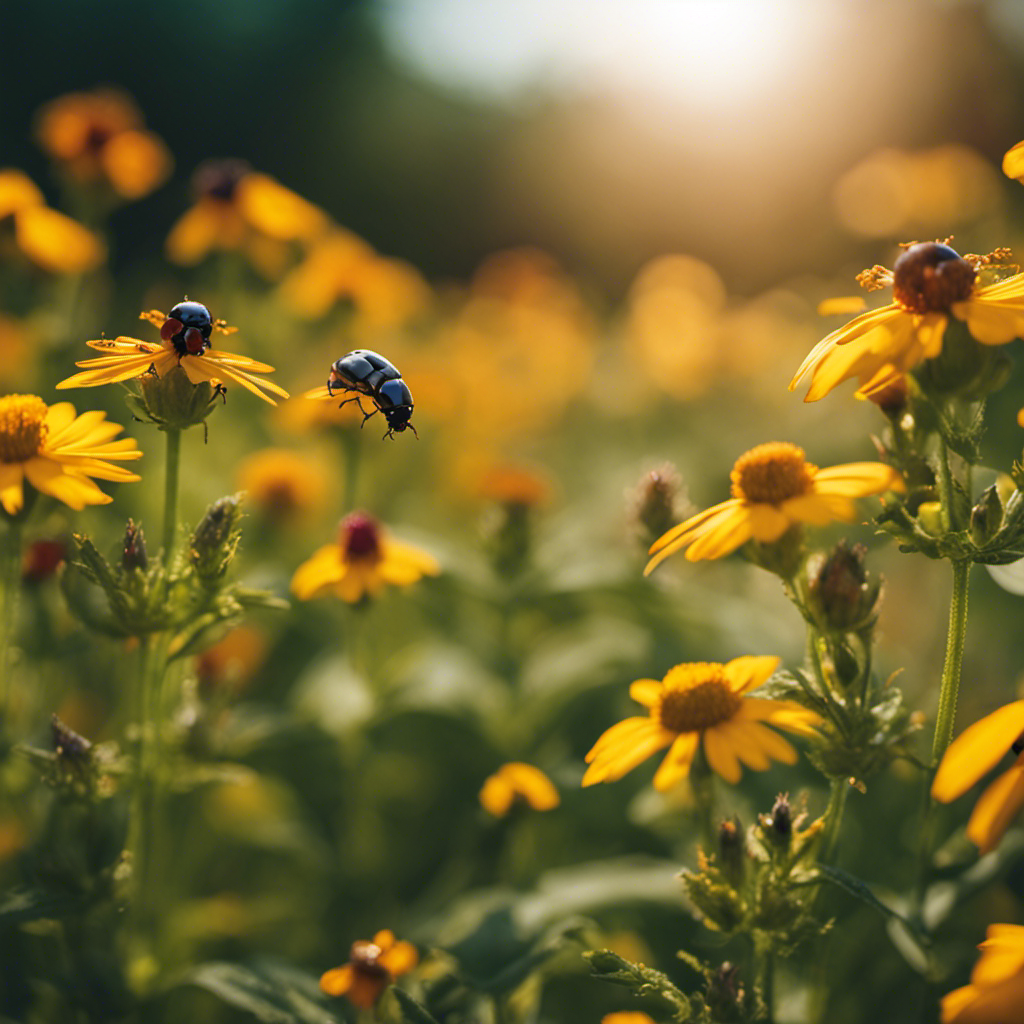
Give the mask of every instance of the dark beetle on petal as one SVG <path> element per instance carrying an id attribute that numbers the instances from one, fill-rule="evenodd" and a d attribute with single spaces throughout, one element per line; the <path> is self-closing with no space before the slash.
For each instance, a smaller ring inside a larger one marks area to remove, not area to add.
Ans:
<path id="1" fill-rule="evenodd" d="M 179 356 L 192 355 L 201 355 L 210 345 L 210 337 L 214 324 L 209 309 L 204 305 L 198 302 L 186 300 L 175 305 L 169 312 L 166 320 L 160 329 L 162 340 L 171 342 Z"/>
<path id="2" fill-rule="evenodd" d="M 340 403 L 339 408 L 354 400 L 364 416 L 363 423 L 378 411 L 382 413 L 389 427 L 384 437 L 393 437 L 394 433 L 410 429 L 418 439 L 415 427 L 409 422 L 414 408 L 412 394 L 397 368 L 384 357 L 370 350 L 357 349 L 333 362 L 327 384 L 328 393 L 333 396 L 335 390 L 357 392 L 356 396 Z M 359 400 L 363 394 L 377 407 L 368 414 Z"/>

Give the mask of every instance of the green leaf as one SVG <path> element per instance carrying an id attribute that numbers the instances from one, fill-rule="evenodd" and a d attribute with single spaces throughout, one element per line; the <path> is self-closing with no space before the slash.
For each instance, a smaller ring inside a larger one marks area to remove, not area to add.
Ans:
<path id="1" fill-rule="evenodd" d="M 290 966 L 271 961 L 258 961 L 250 965 L 214 961 L 198 965 L 179 980 L 179 985 L 193 985 L 204 989 L 231 1006 L 248 1013 L 263 1024 L 337 1024 L 337 1019 L 319 1005 L 320 993 L 316 979 Z"/>
<path id="2" fill-rule="evenodd" d="M 396 986 L 390 986 L 384 996 L 383 999 L 390 999 L 397 1003 L 401 1014 L 400 1019 L 408 1024 L 438 1024 L 435 1018 L 418 1002 L 406 992 Z"/>
<path id="3" fill-rule="evenodd" d="M 83 901 L 80 897 L 50 892 L 40 888 L 20 887 L 6 891 L 0 898 L 0 928 L 11 927 L 30 921 L 46 919 L 61 919 L 83 908 Z"/>

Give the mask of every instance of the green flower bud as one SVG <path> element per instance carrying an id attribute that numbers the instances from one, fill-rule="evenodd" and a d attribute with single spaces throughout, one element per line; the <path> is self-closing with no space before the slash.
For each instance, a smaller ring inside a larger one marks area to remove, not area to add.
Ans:
<path id="1" fill-rule="evenodd" d="M 174 367 L 161 378 L 152 372 L 137 379 L 142 393 L 127 395 L 128 405 L 137 419 L 155 424 L 161 429 L 174 429 L 183 430 L 196 425 L 203 424 L 216 406 L 218 397 L 223 398 L 224 389 L 204 381 L 194 385 L 180 365 Z"/>
<path id="2" fill-rule="evenodd" d="M 725 960 L 708 979 L 705 1000 L 714 1020 L 723 1024 L 733 1024 L 747 1019 L 746 993 L 741 982 L 739 968 Z"/>
<path id="3" fill-rule="evenodd" d="M 680 477 L 673 466 L 667 464 L 647 473 L 633 494 L 634 516 L 645 542 L 651 544 L 679 522 L 676 505 L 681 486 Z"/>
<path id="4" fill-rule="evenodd" d="M 844 539 L 827 555 L 817 555 L 808 562 L 809 592 L 810 603 L 821 623 L 829 629 L 839 632 L 851 632 L 869 625 L 875 617 L 882 589 L 882 581 L 870 579 L 864 561 L 867 550 L 862 544 L 850 545 Z"/>
<path id="5" fill-rule="evenodd" d="M 241 535 L 240 522 L 242 515 L 240 506 L 241 494 L 223 497 L 210 506 L 195 530 L 190 543 L 189 558 L 199 580 L 209 589 L 213 589 L 225 573 L 236 552 Z"/>
<path id="6" fill-rule="evenodd" d="M 141 525 L 136 525 L 130 517 L 126 526 L 124 541 L 122 563 L 122 567 L 127 571 L 139 570 L 145 572 L 148 566 L 148 559 L 144 537 Z"/>
<path id="7" fill-rule="evenodd" d="M 926 501 L 919 506 L 917 515 L 921 528 L 927 533 L 933 536 L 940 536 L 946 532 L 943 522 L 941 501 Z"/>
<path id="8" fill-rule="evenodd" d="M 738 818 L 734 816 L 720 823 L 718 834 L 718 852 L 723 874 L 734 888 L 738 889 L 742 886 L 745 872 L 747 851 L 743 831 Z"/>
<path id="9" fill-rule="evenodd" d="M 982 495 L 979 501 L 971 510 L 969 525 L 969 531 L 972 540 L 977 547 L 982 547 L 997 534 L 1002 525 L 1004 515 L 1004 511 L 997 484 L 992 484 Z"/>
<path id="10" fill-rule="evenodd" d="M 784 849 L 789 847 L 793 837 L 794 826 L 792 808 L 787 794 L 779 794 L 776 799 L 769 815 L 760 815 L 760 821 L 763 837 L 775 846 Z"/>

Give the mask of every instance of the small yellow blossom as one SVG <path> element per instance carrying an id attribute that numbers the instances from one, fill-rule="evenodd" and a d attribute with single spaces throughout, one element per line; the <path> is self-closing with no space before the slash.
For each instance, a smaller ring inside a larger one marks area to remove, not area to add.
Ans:
<path id="1" fill-rule="evenodd" d="M 402 586 L 417 582 L 423 575 L 437 575 L 441 569 L 433 557 L 416 547 L 390 539 L 372 517 L 356 511 L 342 521 L 337 542 L 323 546 L 296 570 L 291 583 L 292 593 L 300 600 L 308 600 L 332 593 L 348 603 L 356 603 L 364 598 L 377 596 L 386 584 Z"/>
<path id="2" fill-rule="evenodd" d="M 654 1020 L 646 1013 L 638 1011 L 619 1011 L 607 1014 L 602 1019 L 601 1024 L 655 1024 Z"/>
<path id="3" fill-rule="evenodd" d="M 479 793 L 480 804 L 494 817 L 504 817 L 518 799 L 537 811 L 546 811 L 557 807 L 560 802 L 558 791 L 546 774 L 534 766 L 521 762 L 511 762 L 503 765 L 493 774 L 486 779 Z"/>
<path id="4" fill-rule="evenodd" d="M 249 455 L 239 467 L 237 475 L 238 488 L 248 493 L 250 500 L 275 521 L 290 520 L 322 507 L 325 499 L 324 469 L 312 458 L 288 449 L 268 448 Z"/>
<path id="5" fill-rule="evenodd" d="M 384 991 L 397 977 L 414 969 L 420 958 L 414 946 L 407 941 L 397 941 L 391 930 L 381 930 L 376 933 L 371 941 L 360 940 L 353 943 L 348 963 L 327 971 L 321 976 L 320 985 L 323 992 L 334 997 L 346 996 L 354 1005 L 363 1009 L 371 1009 Z"/>
<path id="6" fill-rule="evenodd" d="M 651 559 L 645 569 L 645 576 L 669 556 L 685 547 L 688 561 L 723 557 L 752 539 L 764 544 L 779 540 L 790 527 L 803 523 L 820 526 L 835 520 L 850 522 L 857 516 L 852 499 L 905 488 L 898 471 L 878 462 L 852 463 L 821 469 L 806 461 L 804 451 L 793 444 L 770 441 L 747 452 L 738 459 L 731 473 L 733 497 L 692 517 L 665 533 L 650 548 Z"/>
<path id="7" fill-rule="evenodd" d="M 151 192 L 169 176 L 172 166 L 171 154 L 158 136 L 144 129 L 141 114 L 128 96 L 113 89 L 99 89 L 93 92 L 66 94 L 46 104 L 39 113 L 37 130 L 42 147 L 64 167 L 72 178 L 86 184 L 104 181 L 124 199 L 137 199 Z"/>
<path id="8" fill-rule="evenodd" d="M 772 760 L 793 764 L 798 757 L 795 749 L 767 725 L 812 737 L 821 718 L 795 702 L 751 697 L 745 695 L 765 683 L 781 661 L 775 656 L 745 656 L 726 663 L 683 663 L 669 670 L 663 680 L 643 679 L 631 683 L 630 696 L 649 710 L 648 717 L 630 717 L 606 730 L 585 758 L 589 765 L 582 782 L 584 787 L 603 782 L 617 781 L 657 751 L 670 747 L 653 780 L 658 791 L 668 791 L 688 776 L 700 740 L 709 766 L 732 785 L 741 780 L 741 762 L 753 770 L 767 770 Z"/>
<path id="9" fill-rule="evenodd" d="M 1024 806 L 1024 754 L 1017 745 L 1024 731 L 1024 700 L 1006 705 L 970 726 L 948 747 L 938 768 L 932 787 L 932 798 L 944 803 L 957 799 L 994 768 L 1011 749 L 1018 755 L 1015 764 L 989 785 L 977 802 L 967 825 L 967 836 L 984 855 L 996 847 L 1010 823 Z"/>
<path id="10" fill-rule="evenodd" d="M 105 247 L 98 237 L 76 221 L 47 206 L 43 195 L 30 179 L 17 169 L 0 169 L 0 223 L 9 218 L 13 220 L 14 240 L 22 254 L 42 269 L 51 273 L 78 274 L 94 268 L 102 262 L 106 254 Z"/>
<path id="11" fill-rule="evenodd" d="M 973 970 L 970 984 L 948 993 L 941 1001 L 941 1024 L 1024 1024 L 1024 926 L 1007 924 L 993 924 L 987 929 L 986 938 L 978 947 L 982 953 Z"/>
<path id="12" fill-rule="evenodd" d="M 92 505 L 107 504 L 113 500 L 97 487 L 92 478 L 121 482 L 137 482 L 140 476 L 106 460 L 131 461 L 142 457 L 134 438 L 112 439 L 124 429 L 119 425 L 107 422 L 105 412 L 91 411 L 78 416 L 72 403 L 64 402 L 49 406 L 36 395 L 11 394 L 0 398 L 0 504 L 9 515 L 16 515 L 24 506 L 24 482 L 76 510 Z"/>
<path id="13" fill-rule="evenodd" d="M 225 379 L 236 382 L 271 405 L 278 404 L 263 391 L 287 398 L 289 394 L 274 382 L 255 375 L 273 372 L 274 368 L 245 356 L 207 347 L 211 330 L 232 334 L 236 328 L 229 328 L 220 321 L 213 321 L 206 306 L 185 300 L 166 314 L 156 310 L 141 313 L 139 317 L 160 329 L 162 342 L 152 343 L 126 336 L 86 341 L 87 346 L 107 354 L 75 363 L 84 371 L 57 383 L 56 389 L 97 386 L 137 378 L 151 372 L 161 378 L 179 364 L 193 385 L 206 381 L 216 384 Z M 206 325 L 197 327 L 178 319 L 179 315 Z M 188 311 L 179 313 L 186 306 Z"/>
<path id="14" fill-rule="evenodd" d="M 193 187 L 197 197 L 195 204 L 174 224 L 166 242 L 167 255 L 173 262 L 184 265 L 196 265 L 213 250 L 243 251 L 266 276 L 275 277 L 281 272 L 287 254 L 282 245 L 296 241 L 309 242 L 325 231 L 328 221 L 322 211 L 269 176 L 255 172 L 246 162 L 238 160 L 217 160 L 200 165 L 193 177 Z"/>
<path id="15" fill-rule="evenodd" d="M 222 687 L 232 691 L 241 691 L 263 662 L 268 649 L 268 640 L 266 634 L 255 628 L 247 626 L 239 626 L 227 633 L 223 638 L 201 653 L 196 660 L 196 673 L 200 686 L 208 691 Z"/>
<path id="16" fill-rule="evenodd" d="M 980 271 L 1009 255 L 1005 249 L 986 256 L 968 255 L 963 257 L 944 243 L 926 242 L 908 246 L 889 271 L 880 265 L 862 273 L 859 279 L 870 290 L 892 284 L 895 302 L 862 314 L 824 338 L 808 353 L 789 386 L 792 391 L 808 376 L 811 384 L 804 401 L 817 401 L 847 379 L 858 378 L 861 396 L 888 386 L 896 376 L 909 372 L 924 360 L 937 357 L 942 352 L 943 338 L 950 315 L 965 322 L 973 338 L 985 345 L 1003 345 L 1024 334 L 1024 274 L 1018 274 L 993 283 L 981 284 Z"/>

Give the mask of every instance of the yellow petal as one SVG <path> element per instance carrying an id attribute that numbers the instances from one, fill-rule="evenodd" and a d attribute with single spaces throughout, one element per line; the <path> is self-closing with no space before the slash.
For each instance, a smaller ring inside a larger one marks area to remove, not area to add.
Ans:
<path id="1" fill-rule="evenodd" d="M 609 753 L 596 758 L 583 777 L 582 785 L 587 786 L 604 781 L 611 782 L 616 781 L 627 774 L 653 754 L 671 743 L 676 735 L 648 719 L 648 729 L 641 732 L 627 744 L 614 748 L 609 748 Z"/>
<path id="2" fill-rule="evenodd" d="M 1002 345 L 1024 335 L 1024 310 L 986 302 L 979 298 L 974 298 L 954 305 L 953 312 L 961 319 L 966 321 L 969 332 L 980 343 L 988 345 Z"/>
<path id="3" fill-rule="evenodd" d="M 689 546 L 685 553 L 686 560 L 695 561 L 705 559 L 714 559 L 728 555 L 750 540 L 752 535 L 752 524 L 748 509 L 738 505 L 733 511 L 731 515 L 724 518 L 712 528 L 708 529 Z"/>
<path id="4" fill-rule="evenodd" d="M 286 241 L 313 238 L 327 227 L 326 219 L 320 210 L 292 191 L 265 175 L 257 173 L 249 173 L 241 180 L 237 188 L 237 206 L 249 224 L 269 236 Z"/>
<path id="5" fill-rule="evenodd" d="M 168 259 L 180 265 L 189 266 L 198 263 L 224 238 L 226 223 L 233 216 L 237 222 L 238 214 L 225 204 L 207 200 L 201 200 L 182 215 L 172 228 L 165 244 Z"/>
<path id="6" fill-rule="evenodd" d="M 655 789 L 665 793 L 687 777 L 697 750 L 699 735 L 696 731 L 678 735 L 655 774 L 653 782 Z"/>
<path id="7" fill-rule="evenodd" d="M 515 795 L 513 789 L 506 780 L 498 775 L 492 775 L 485 780 L 479 794 L 479 801 L 487 812 L 496 817 L 502 817 L 507 814 L 511 807 Z"/>
<path id="8" fill-rule="evenodd" d="M 1024 730 L 1024 700 L 1006 705 L 970 726 L 954 740 L 945 753 L 937 771 L 932 786 L 932 798 L 947 804 L 964 793 L 1000 762 Z"/>
<path id="9" fill-rule="evenodd" d="M 773 543 L 781 537 L 793 524 L 793 519 L 782 509 L 770 504 L 758 502 L 747 505 L 747 511 L 750 522 L 751 532 L 754 539 L 762 543 Z"/>
<path id="10" fill-rule="evenodd" d="M 347 993 L 353 984 L 354 973 L 350 964 L 326 971 L 320 978 L 320 988 L 327 995 L 339 997 Z"/>
<path id="11" fill-rule="evenodd" d="M 25 208 L 16 215 L 15 232 L 19 247 L 34 262 L 45 270 L 55 273 L 77 274 L 92 269 L 100 264 L 105 257 L 105 248 L 96 235 L 77 222 L 57 211 L 43 206 Z"/>
<path id="12" fill-rule="evenodd" d="M 629 692 L 630 698 L 648 708 L 655 706 L 660 700 L 663 687 L 660 681 L 652 679 L 639 679 L 630 684 Z"/>
<path id="13" fill-rule="evenodd" d="M 980 855 L 986 854 L 996 847 L 1009 825 L 1024 806 L 1024 766 L 1016 765 L 996 779 L 982 794 L 973 810 L 966 829 L 967 838 L 978 846 Z"/>
<path id="14" fill-rule="evenodd" d="M 717 727 L 712 727 L 703 733 L 703 744 L 708 763 L 715 772 L 732 785 L 738 783 L 742 775 L 742 770 L 735 752 L 728 740 Z"/>
<path id="15" fill-rule="evenodd" d="M 379 958 L 380 964 L 386 968 L 394 978 L 410 971 L 417 965 L 419 959 L 417 950 L 411 943 L 404 941 L 398 941 Z"/>
<path id="16" fill-rule="evenodd" d="M 1003 173 L 1007 176 L 1018 180 L 1024 177 L 1024 140 L 1013 146 L 1003 157 L 1002 166 Z"/>
<path id="17" fill-rule="evenodd" d="M 1003 981 L 1024 970 L 1024 926 L 1008 924 L 993 924 L 987 929 L 986 938 L 978 947 L 983 952 L 972 972 L 971 979 L 972 984 L 983 986 L 993 985 Z"/>
<path id="18" fill-rule="evenodd" d="M 21 463 L 6 463 L 0 462 L 0 504 L 8 514 L 15 515 L 23 508 L 24 498 L 22 482 L 23 478 L 23 468 Z"/>
<path id="19" fill-rule="evenodd" d="M 818 315 L 823 316 L 856 314 L 864 311 L 865 301 L 861 295 L 834 297 L 821 301 L 817 308 Z"/>
<path id="20" fill-rule="evenodd" d="M 873 495 L 890 491 L 905 491 L 905 485 L 900 474 L 893 468 L 882 463 L 874 462 L 862 462 L 835 466 L 817 470 L 814 476 L 813 486 L 815 493 L 825 495 L 834 495 L 846 497 L 860 497 Z"/>
<path id="21" fill-rule="evenodd" d="M 523 762 L 510 762 L 501 767 L 498 774 L 502 776 L 517 794 L 523 797 L 532 808 L 539 811 L 549 810 L 559 805 L 560 800 L 558 791 L 546 774 L 534 766 Z"/>
<path id="22" fill-rule="evenodd" d="M 87 505 L 108 504 L 113 500 L 98 488 L 90 479 L 65 472 L 59 464 L 43 458 L 37 457 L 27 461 L 24 465 L 25 475 L 31 484 L 40 492 L 55 498 L 75 510 L 81 510 Z"/>
<path id="23" fill-rule="evenodd" d="M 160 139 L 152 133 L 139 130 L 128 130 L 120 133 L 111 138 L 103 148 L 101 158 L 104 170 L 116 192 L 128 199 L 137 199 L 150 192 L 169 176 L 172 162 L 169 151 Z"/>
<path id="24" fill-rule="evenodd" d="M 373 593 L 373 578 L 354 565 L 348 564 L 344 574 L 334 588 L 340 599 L 353 604 L 361 600 L 365 593 Z"/>
<path id="25" fill-rule="evenodd" d="M 320 548 L 306 561 L 300 565 L 293 576 L 291 583 L 291 592 L 301 600 L 308 600 L 324 588 L 339 582 L 345 571 L 345 565 L 342 559 L 341 550 L 337 544 L 329 544 Z"/>
<path id="26" fill-rule="evenodd" d="M 0 220 L 10 215 L 31 206 L 41 206 L 46 203 L 42 193 L 28 177 L 18 170 L 12 169 L 1 169 L 0 174 Z"/>
<path id="27" fill-rule="evenodd" d="M 751 752 L 756 750 L 765 761 L 769 759 L 787 764 L 795 764 L 797 760 L 797 751 L 788 741 L 768 727 L 758 722 L 733 719 L 728 724 L 736 741 L 735 745 L 740 757 L 748 766 L 757 770 L 766 770 L 769 764 L 760 767 L 748 758 Z"/>
<path id="28" fill-rule="evenodd" d="M 743 694 L 762 685 L 774 673 L 781 661 L 778 656 L 744 656 L 733 659 L 723 666 L 723 675 L 730 689 L 737 694 Z"/>

